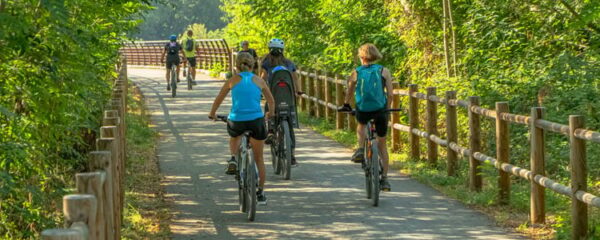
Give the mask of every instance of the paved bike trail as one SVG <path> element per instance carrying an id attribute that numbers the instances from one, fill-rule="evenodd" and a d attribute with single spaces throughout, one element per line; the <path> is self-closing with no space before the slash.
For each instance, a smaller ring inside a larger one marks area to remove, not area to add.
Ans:
<path id="1" fill-rule="evenodd" d="M 233 177 L 224 174 L 225 160 L 229 157 L 225 123 L 208 121 L 207 116 L 214 98 L 217 94 L 223 82 L 198 73 L 198 83 L 191 92 L 186 90 L 184 82 L 180 83 L 176 99 L 172 98 L 166 88 L 163 69 L 138 69 L 129 67 L 129 78 L 139 85 L 148 102 L 148 112 L 161 136 L 158 148 L 159 161 L 167 198 L 171 201 L 172 223 L 172 239 L 520 239 L 518 235 L 509 233 L 497 227 L 484 215 L 440 194 L 436 190 L 396 173 L 390 173 L 392 192 L 381 193 L 380 207 L 373 207 L 365 197 L 364 184 L 364 175 L 359 165 L 353 164 L 349 161 L 352 151 L 331 140 L 305 128 L 297 131 L 297 156 L 300 166 L 292 169 L 292 180 L 284 180 L 279 176 L 273 174 L 269 150 L 264 150 L 267 173 L 266 191 L 268 199 L 268 206 L 259 206 L 255 222 L 249 222 L 238 209 L 237 185 Z M 217 112 L 228 113 L 231 102 L 228 98 Z"/>

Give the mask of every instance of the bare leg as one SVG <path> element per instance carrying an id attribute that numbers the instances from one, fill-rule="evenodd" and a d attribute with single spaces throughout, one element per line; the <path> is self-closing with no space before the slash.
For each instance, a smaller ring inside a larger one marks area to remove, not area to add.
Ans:
<path id="1" fill-rule="evenodd" d="M 379 152 L 379 156 L 381 157 L 383 165 L 383 171 L 382 176 L 386 177 L 388 172 L 389 160 L 389 156 L 387 147 L 386 142 L 386 137 L 377 137 L 378 147 Z"/>
<path id="2" fill-rule="evenodd" d="M 264 185 L 266 177 L 265 176 L 265 168 L 263 155 L 264 141 L 265 140 L 258 140 L 251 138 L 250 137 L 250 141 L 252 146 L 254 157 L 256 163 L 258 168 L 260 181 L 259 182 L 259 188 L 264 189 Z"/>
<path id="3" fill-rule="evenodd" d="M 364 128 L 365 130 L 365 125 L 363 124 L 357 123 L 357 127 L 356 130 L 359 147 L 360 148 L 362 148 L 365 141 L 365 133 Z"/>
<path id="4" fill-rule="evenodd" d="M 166 74 L 166 78 L 167 86 L 169 86 L 170 82 L 170 68 L 167 68 Z"/>
<path id="5" fill-rule="evenodd" d="M 230 151 L 232 156 L 236 156 L 238 152 L 240 144 L 241 138 L 241 136 L 237 136 L 239 137 L 231 137 L 229 143 Z"/>
<path id="6" fill-rule="evenodd" d="M 192 74 L 192 79 L 195 80 L 196 76 L 196 71 L 195 67 L 190 67 L 190 70 Z"/>
<path id="7" fill-rule="evenodd" d="M 177 73 L 177 79 L 179 80 L 180 69 L 180 65 L 177 65 L 177 71 L 176 69 Z"/>

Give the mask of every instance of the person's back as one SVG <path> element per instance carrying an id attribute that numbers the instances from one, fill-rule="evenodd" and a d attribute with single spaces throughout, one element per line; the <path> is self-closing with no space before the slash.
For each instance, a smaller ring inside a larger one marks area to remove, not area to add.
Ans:
<path id="1" fill-rule="evenodd" d="M 180 60 L 179 53 L 183 51 L 182 46 L 177 42 L 177 38 L 175 35 L 171 35 L 169 39 L 170 41 L 165 44 L 162 55 L 161 60 L 164 62 L 166 54 L 166 74 L 167 90 L 170 90 L 170 81 L 175 81 L 174 79 L 170 79 L 170 72 L 173 65 L 177 66 L 176 67 L 177 77 L 177 82 L 179 82 Z"/>
<path id="2" fill-rule="evenodd" d="M 198 48 L 198 44 L 193 37 L 193 33 L 191 29 L 187 31 L 187 35 L 183 40 L 182 38 L 182 43 L 181 43 L 185 57 L 190 66 L 190 72 L 192 76 L 192 80 L 195 80 L 196 74 L 196 68 L 197 64 L 196 57 L 196 52 Z"/>

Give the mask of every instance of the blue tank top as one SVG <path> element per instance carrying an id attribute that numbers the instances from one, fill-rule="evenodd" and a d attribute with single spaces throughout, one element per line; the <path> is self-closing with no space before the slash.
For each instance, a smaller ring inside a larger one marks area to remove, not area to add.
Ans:
<path id="1" fill-rule="evenodd" d="M 232 89 L 232 107 L 228 118 L 233 121 L 249 121 L 264 117 L 260 103 L 262 93 L 260 87 L 256 85 L 252 79 L 254 75 L 252 72 L 242 72 L 238 75 L 242 78 L 239 83 L 235 85 Z"/>

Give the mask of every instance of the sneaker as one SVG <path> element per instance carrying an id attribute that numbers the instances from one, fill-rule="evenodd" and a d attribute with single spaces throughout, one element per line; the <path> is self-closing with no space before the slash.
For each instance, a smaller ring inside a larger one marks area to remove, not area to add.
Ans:
<path id="1" fill-rule="evenodd" d="M 179 77 L 177 80 L 177 83 L 181 82 L 180 81 Z"/>
<path id="2" fill-rule="evenodd" d="M 351 160 L 355 163 L 363 163 L 364 161 L 364 149 L 362 148 L 358 148 L 353 155 Z"/>
<path id="3" fill-rule="evenodd" d="M 298 165 L 298 163 L 295 157 L 296 156 L 292 156 L 291 163 L 291 167 L 297 167 Z"/>
<path id="4" fill-rule="evenodd" d="M 391 191 L 391 187 L 389 181 L 388 183 L 387 177 L 382 177 L 382 179 L 380 181 L 380 186 L 381 190 L 387 192 Z"/>
<path id="5" fill-rule="evenodd" d="M 269 145 L 272 144 L 274 136 L 274 134 L 270 132 L 269 132 L 267 137 L 265 141 L 265 144 Z"/>
<path id="6" fill-rule="evenodd" d="M 259 189 L 257 192 L 257 203 L 260 205 L 266 205 L 267 203 L 267 199 L 266 195 L 262 189 Z"/>
<path id="7" fill-rule="evenodd" d="M 168 84 L 167 87 L 167 91 L 170 91 L 171 89 L 170 84 Z"/>
<path id="8" fill-rule="evenodd" d="M 230 157 L 232 158 L 228 160 L 228 165 L 226 169 L 226 174 L 229 175 L 235 175 L 237 172 L 237 162 L 236 162 L 234 157 Z"/>

